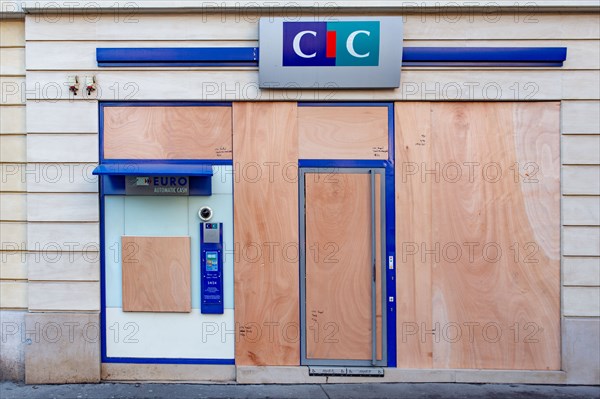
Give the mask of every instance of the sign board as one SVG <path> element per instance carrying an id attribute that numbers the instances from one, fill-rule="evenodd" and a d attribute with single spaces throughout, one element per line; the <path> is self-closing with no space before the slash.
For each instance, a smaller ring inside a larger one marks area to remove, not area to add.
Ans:
<path id="1" fill-rule="evenodd" d="M 185 196 L 189 195 L 189 176 L 126 176 L 125 185 L 125 195 L 140 195 L 144 196 L 148 195 L 161 196 Z"/>
<path id="2" fill-rule="evenodd" d="M 264 88 L 280 89 L 291 88 L 399 88 L 402 59 L 402 38 L 403 26 L 402 17 L 341 17 L 326 21 L 316 21 L 312 19 L 304 19 L 270 18 L 266 17 L 259 20 L 259 87 Z"/>

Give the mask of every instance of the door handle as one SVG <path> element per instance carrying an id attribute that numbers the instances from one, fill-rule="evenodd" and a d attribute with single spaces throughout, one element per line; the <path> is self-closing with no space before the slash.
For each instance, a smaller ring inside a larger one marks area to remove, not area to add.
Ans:
<path id="1" fill-rule="evenodd" d="M 372 364 L 375 365 L 377 361 L 377 340 L 376 317 L 376 294 L 377 290 L 376 283 L 376 213 L 375 194 L 376 184 L 374 170 L 370 169 L 369 171 L 370 179 L 370 195 L 371 217 L 371 255 L 372 277 L 371 285 L 372 293 L 371 297 L 372 323 Z"/>

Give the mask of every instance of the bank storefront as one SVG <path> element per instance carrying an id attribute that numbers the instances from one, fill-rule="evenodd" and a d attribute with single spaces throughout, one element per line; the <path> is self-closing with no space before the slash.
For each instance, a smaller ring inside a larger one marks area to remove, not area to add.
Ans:
<path id="1" fill-rule="evenodd" d="M 527 9 L 512 6 L 483 9 L 462 6 L 449 10 L 405 5 L 278 7 L 251 5 L 247 8 L 154 4 L 60 7 L 25 2 L 24 9 L 4 10 L 2 54 L 24 59 L 8 65 L 3 106 L 3 142 L 27 150 L 24 157 L 3 151 L 3 237 L 3 305 L 3 342 L 13 378 L 33 383 L 114 380 L 235 381 L 245 383 L 434 381 L 449 382 L 599 383 L 598 255 L 598 114 L 598 17 L 589 6 Z M 59 170 L 55 180 L 32 173 L 33 167 Z"/>

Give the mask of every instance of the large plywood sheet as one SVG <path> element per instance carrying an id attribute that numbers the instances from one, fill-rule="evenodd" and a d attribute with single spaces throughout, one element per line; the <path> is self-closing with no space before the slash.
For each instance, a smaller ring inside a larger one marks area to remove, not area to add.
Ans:
<path id="1" fill-rule="evenodd" d="M 299 107 L 298 114 L 299 155 L 301 159 L 388 159 L 388 107 Z"/>
<path id="2" fill-rule="evenodd" d="M 296 103 L 249 103 L 233 104 L 233 130 L 235 177 L 234 190 L 234 240 L 237 246 L 238 255 L 235 260 L 235 318 L 237 327 L 236 356 L 236 365 L 299 365 L 300 358 L 299 303 L 298 210 L 297 162 L 298 158 Z"/>
<path id="3" fill-rule="evenodd" d="M 431 179 L 423 182 L 417 172 L 423 163 L 429 163 L 431 159 L 431 146 L 425 145 L 431 138 L 430 104 L 426 102 L 418 103 L 409 102 L 395 105 L 395 171 L 396 213 L 397 311 L 397 365 L 401 368 L 432 368 L 432 345 L 430 339 L 422 339 L 428 335 L 426 330 L 431 324 L 432 311 L 431 306 L 431 260 L 418 254 L 422 243 L 431 243 Z"/>
<path id="4" fill-rule="evenodd" d="M 371 210 L 374 205 L 376 209 L 376 223 L 374 227 L 376 235 L 376 283 L 378 288 L 375 294 L 377 305 L 376 314 L 377 358 L 381 360 L 381 297 L 380 228 L 380 218 L 379 195 L 375 200 L 375 204 L 371 204 L 370 174 L 350 174 L 306 173 L 305 178 L 306 268 L 306 355 L 308 359 L 343 359 L 368 360 L 372 358 L 372 314 L 371 305 L 372 295 L 371 232 Z M 376 179 L 374 190 L 379 193 L 380 180 Z"/>
<path id="5" fill-rule="evenodd" d="M 104 112 L 104 156 L 108 159 L 231 159 L 232 124 L 230 107 L 182 107 L 172 106 L 170 107 L 105 107 Z"/>
<path id="6" fill-rule="evenodd" d="M 122 236 L 122 263 L 123 311 L 153 312 L 191 312 L 191 297 L 190 278 L 191 274 L 190 257 L 190 237 L 156 237 Z"/>
<path id="7" fill-rule="evenodd" d="M 411 363 L 404 360 L 400 348 L 398 362 L 406 367 L 507 369 L 559 370 L 560 364 L 559 182 L 559 104 L 555 103 L 438 103 L 407 106 L 430 108 L 431 133 L 418 142 L 406 143 L 404 150 L 424 149 L 428 157 L 414 168 L 414 173 L 405 177 L 430 190 L 410 199 L 416 204 L 412 212 L 431 214 L 429 227 L 421 227 L 426 235 L 414 250 L 416 258 L 430 271 L 430 281 L 418 283 L 408 263 L 398 265 L 399 320 L 403 319 L 403 309 L 412 310 L 420 292 L 430 293 L 432 321 L 413 325 L 420 344 L 431 348 L 431 360 L 423 353 Z M 411 212 L 404 209 L 402 189 L 397 186 L 399 214 L 411 218 Z M 404 112 L 398 112 L 397 127 L 411 120 Z M 397 246 L 402 247 L 405 234 L 399 229 Z M 399 334 L 399 348 L 405 347 L 406 334 Z M 416 318 L 427 317 L 425 308 Z M 413 296 L 402 295 L 403 287 Z M 408 104 L 396 104 L 399 110 Z"/>

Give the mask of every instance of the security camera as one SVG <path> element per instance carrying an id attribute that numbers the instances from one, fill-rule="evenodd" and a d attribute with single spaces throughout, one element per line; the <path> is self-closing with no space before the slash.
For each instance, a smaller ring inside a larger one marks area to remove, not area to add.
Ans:
<path id="1" fill-rule="evenodd" d="M 204 207 L 201 207 L 198 213 L 199 217 L 203 222 L 207 222 L 208 221 L 212 218 L 213 214 L 213 212 L 211 208 L 207 206 L 202 206 Z"/>

